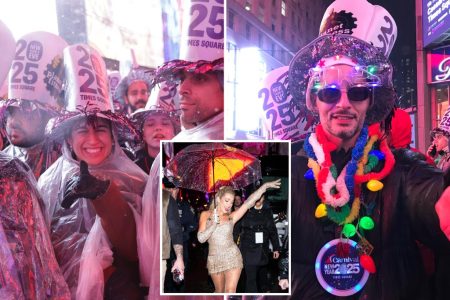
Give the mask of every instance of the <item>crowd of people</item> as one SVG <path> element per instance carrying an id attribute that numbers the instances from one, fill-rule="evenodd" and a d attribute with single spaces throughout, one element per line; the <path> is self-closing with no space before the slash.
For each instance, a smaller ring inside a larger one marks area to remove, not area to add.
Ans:
<path id="1" fill-rule="evenodd" d="M 150 172 L 159 151 L 160 141 L 177 137 L 202 140 L 223 139 L 223 51 L 192 50 L 198 57 L 186 55 L 180 60 L 169 61 L 154 71 L 132 70 L 120 83 L 113 96 L 109 94 L 106 65 L 98 51 L 86 44 L 68 45 L 61 37 L 45 32 L 32 32 L 21 37 L 16 44 L 9 29 L 0 22 L 0 32 L 3 52 L 0 81 L 6 80 L 6 75 L 20 64 L 26 68 L 7 80 L 9 91 L 0 104 L 2 132 L 0 177 L 2 181 L 0 234 L 2 239 L 0 254 L 2 260 L 0 294 L 7 299 L 158 299 L 160 295 L 159 226 L 159 175 Z M 174 266 L 174 270 L 184 271 L 181 258 Z M 21 44 L 26 45 L 27 52 L 21 53 Z M 177 254 L 183 255 L 182 248 L 175 247 Z M 155 182 L 158 189 L 147 192 Z M 175 109 L 174 97 L 179 103 L 180 109 Z M 29 76 L 28 68 L 38 68 Z M 149 100 L 151 93 L 155 93 L 154 101 Z"/>

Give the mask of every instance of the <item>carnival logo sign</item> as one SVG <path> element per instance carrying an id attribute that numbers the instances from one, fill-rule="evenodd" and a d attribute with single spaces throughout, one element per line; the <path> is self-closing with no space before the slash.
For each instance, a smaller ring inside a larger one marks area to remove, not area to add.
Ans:
<path id="1" fill-rule="evenodd" d="M 360 291 L 366 283 L 369 277 L 368 271 L 363 268 L 360 263 L 358 246 L 356 242 L 352 240 L 343 241 L 340 239 L 334 239 L 323 246 L 317 256 L 315 264 L 315 270 L 316 276 L 321 286 L 329 293 L 338 296 L 350 296 Z M 339 256 L 338 245 L 345 242 L 348 246 L 349 251 L 344 257 L 341 253 Z"/>

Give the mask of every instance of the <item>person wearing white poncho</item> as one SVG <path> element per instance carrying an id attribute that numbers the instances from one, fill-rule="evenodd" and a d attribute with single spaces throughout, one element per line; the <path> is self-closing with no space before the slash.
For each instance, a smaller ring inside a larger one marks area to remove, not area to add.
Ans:
<path id="1" fill-rule="evenodd" d="M 129 159 L 115 142 L 116 138 L 112 135 L 111 152 L 101 163 L 89 165 L 89 172 L 99 178 L 110 181 L 110 185 L 105 192 L 94 200 L 83 198 L 79 199 L 67 209 L 62 207 L 63 197 L 67 192 L 67 186 L 69 181 L 79 175 L 80 164 L 77 158 L 77 148 L 64 141 L 63 154 L 41 177 L 38 184 L 46 204 L 46 211 L 50 224 L 51 237 L 56 256 L 64 276 L 71 290 L 72 296 L 81 299 L 86 296 L 90 299 L 103 298 L 103 284 L 107 289 L 108 283 L 102 281 L 108 279 L 114 281 L 115 277 L 113 269 L 122 269 L 124 277 L 136 275 L 133 270 L 137 263 L 136 249 L 126 249 L 134 246 L 123 245 L 130 241 L 136 243 L 136 237 L 140 232 L 141 197 L 147 180 L 147 175 Z M 99 130 L 103 124 L 109 124 L 105 119 L 98 118 L 96 127 L 83 120 L 77 121 L 71 131 L 71 138 L 75 138 L 74 133 L 87 130 Z M 123 220 L 116 217 L 124 214 Z M 124 202 L 128 204 L 128 208 L 123 206 Z M 129 224 L 134 219 L 135 224 Z M 128 232 L 125 228 L 131 228 Z"/>
<path id="2" fill-rule="evenodd" d="M 63 144 L 62 155 L 39 179 L 38 185 L 45 203 L 45 211 L 50 224 L 51 238 L 57 260 L 70 290 L 72 299 L 142 299 L 138 258 L 144 258 L 140 240 L 142 227 L 141 208 L 142 196 L 148 176 L 126 156 L 119 146 L 118 137 L 133 136 L 134 129 L 126 118 L 113 112 L 111 102 L 82 102 L 83 97 L 69 91 L 66 95 L 69 109 L 63 116 L 51 120 L 47 127 L 47 136 Z M 66 51 L 64 61 L 70 68 L 70 60 L 77 62 L 76 51 L 82 48 L 93 56 L 101 57 L 90 47 L 79 44 Z M 79 87 L 72 90 L 79 91 Z"/>

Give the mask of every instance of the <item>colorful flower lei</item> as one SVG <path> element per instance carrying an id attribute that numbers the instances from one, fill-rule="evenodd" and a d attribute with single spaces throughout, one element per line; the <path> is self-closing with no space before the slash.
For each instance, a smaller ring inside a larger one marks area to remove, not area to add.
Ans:
<path id="1" fill-rule="evenodd" d="M 316 217 L 320 218 L 326 216 L 335 223 L 343 226 L 342 233 L 348 238 L 357 233 L 357 229 L 351 223 L 358 218 L 357 228 L 361 231 L 365 229 L 370 231 L 373 227 L 373 221 L 369 218 L 372 225 L 368 228 L 359 224 L 361 219 L 367 220 L 367 216 L 359 219 L 361 201 L 362 183 L 367 183 L 367 188 L 372 191 L 378 191 L 384 186 L 380 181 L 391 172 L 395 163 L 394 157 L 385 139 L 380 140 L 381 134 L 380 125 L 376 123 L 362 129 L 351 154 L 351 159 L 338 175 L 336 167 L 331 160 L 331 153 L 338 147 L 328 139 L 321 124 L 316 127 L 316 132 L 309 135 L 304 144 L 304 149 L 309 158 L 308 165 L 311 169 L 305 173 L 305 177 L 315 180 L 317 193 L 322 202 L 316 209 Z M 384 159 L 384 165 L 379 172 L 372 171 Z M 363 251 L 361 255 L 368 256 L 371 254 Z"/>

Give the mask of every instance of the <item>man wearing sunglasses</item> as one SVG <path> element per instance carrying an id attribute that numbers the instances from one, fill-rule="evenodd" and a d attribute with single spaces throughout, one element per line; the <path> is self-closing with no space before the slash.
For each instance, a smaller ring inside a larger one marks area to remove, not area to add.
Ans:
<path id="1" fill-rule="evenodd" d="M 352 74 L 354 71 L 354 67 L 349 65 L 338 65 L 323 69 L 321 74 L 316 74 L 314 80 L 310 81 L 316 85 L 311 87 L 309 95 L 313 111 L 319 114 L 320 122 L 331 139 L 342 143 L 342 147 L 348 149 L 355 144 L 356 139 L 364 124 L 366 113 L 370 106 L 372 89 L 366 84 L 356 83 L 353 82 Z"/>
<path id="2" fill-rule="evenodd" d="M 349 6 L 349 1 L 337 0 L 328 9 L 322 22 L 321 36 L 299 51 L 289 65 L 289 88 L 295 105 L 300 109 L 308 109 L 317 115 L 319 122 L 314 131 L 304 141 L 304 152 L 292 158 L 292 215 L 292 287 L 292 299 L 334 299 L 338 296 L 348 296 L 352 299 L 430 299 L 432 295 L 443 298 L 450 296 L 444 284 L 429 287 L 416 241 L 433 249 L 440 264 L 435 273 L 436 283 L 450 282 L 448 272 L 441 268 L 450 268 L 450 233 L 446 237 L 443 214 L 434 209 L 447 200 L 439 198 L 445 186 L 442 172 L 418 158 L 415 153 L 407 149 L 390 150 L 385 137 L 385 130 L 389 128 L 389 116 L 393 109 L 396 97 L 392 81 L 392 66 L 387 57 L 393 45 L 383 47 L 376 39 L 384 32 L 372 24 L 383 24 L 388 17 L 393 29 L 395 24 L 387 11 L 380 7 L 376 9 L 364 0 L 355 1 L 352 5 L 366 7 L 353 11 Z M 348 28 L 354 35 L 340 34 L 340 15 L 353 13 L 362 29 Z M 373 16 L 360 16 L 360 11 L 372 12 Z M 365 19 L 372 21 L 365 25 Z"/>

